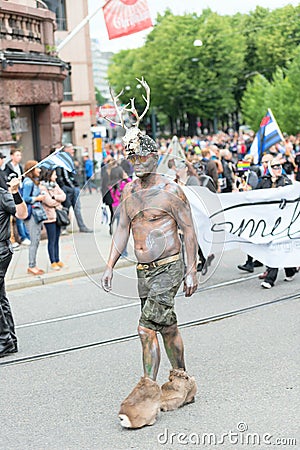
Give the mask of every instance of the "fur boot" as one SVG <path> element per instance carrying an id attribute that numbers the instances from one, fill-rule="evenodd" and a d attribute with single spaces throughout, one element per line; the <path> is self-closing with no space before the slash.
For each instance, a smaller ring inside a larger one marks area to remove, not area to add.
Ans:
<path id="1" fill-rule="evenodd" d="M 156 417 L 160 410 L 160 404 L 161 390 L 157 382 L 147 377 L 142 377 L 140 381 L 137 385 L 124 401 L 122 402 L 119 414 L 121 425 L 126 428 L 140 428 L 146 425 L 151 425 L 155 423 Z"/>
<path id="2" fill-rule="evenodd" d="M 194 377 L 190 377 L 183 369 L 174 369 L 170 371 L 169 381 L 164 384 L 161 389 L 162 393 L 161 398 L 161 411 L 167 411 L 174 410 L 186 404 L 194 402 L 194 398 L 197 391 L 197 386 Z"/>

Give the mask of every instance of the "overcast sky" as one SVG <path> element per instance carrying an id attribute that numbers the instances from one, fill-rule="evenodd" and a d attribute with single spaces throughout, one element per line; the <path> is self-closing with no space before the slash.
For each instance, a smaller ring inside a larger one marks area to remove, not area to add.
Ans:
<path id="1" fill-rule="evenodd" d="M 149 7 L 153 23 L 154 23 L 158 12 L 162 14 L 169 7 L 174 14 L 178 14 L 191 13 L 196 12 L 199 16 L 204 8 L 208 8 L 220 14 L 227 14 L 231 15 L 237 12 L 246 13 L 255 9 L 256 5 L 272 9 L 278 8 L 290 4 L 294 6 L 300 4 L 299 0 L 208 0 L 148 0 Z M 143 45 L 145 37 L 153 28 L 125 37 L 109 40 L 108 37 L 103 17 L 102 9 L 93 17 L 90 23 L 90 27 L 91 37 L 99 40 L 102 51 L 111 51 L 116 52 L 120 50 L 138 47 Z M 105 4 L 105 0 L 88 0 L 89 8 L 89 13 L 94 11 L 100 6 Z"/>

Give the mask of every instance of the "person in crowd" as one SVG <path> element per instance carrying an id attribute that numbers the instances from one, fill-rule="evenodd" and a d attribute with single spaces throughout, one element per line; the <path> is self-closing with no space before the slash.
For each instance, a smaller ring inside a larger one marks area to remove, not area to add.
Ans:
<path id="1" fill-rule="evenodd" d="M 292 182 L 286 175 L 282 173 L 282 167 L 277 156 L 277 158 L 272 159 L 268 164 L 268 171 L 267 175 L 263 176 L 260 181 L 257 187 L 259 189 L 266 189 L 282 187 L 292 184 Z M 264 281 L 262 281 L 261 286 L 266 289 L 270 289 L 274 286 L 278 273 L 278 268 L 268 267 L 266 272 L 264 275 Z M 290 267 L 288 268 L 284 268 L 285 274 L 285 281 L 292 281 L 298 270 L 294 267 Z"/>
<path id="2" fill-rule="evenodd" d="M 222 176 L 220 179 L 221 183 L 222 182 L 220 187 L 221 189 L 221 193 L 232 192 L 234 184 L 234 175 L 235 171 L 234 166 L 232 162 L 232 154 L 228 149 L 224 149 L 220 151 L 221 158 L 221 162 L 223 167 L 223 171 Z"/>
<path id="3" fill-rule="evenodd" d="M 176 168 L 177 168 L 175 181 L 180 184 L 187 186 L 202 186 L 207 188 L 215 193 L 216 191 L 214 183 L 212 179 L 208 176 L 203 174 L 199 176 L 197 173 L 197 171 L 192 164 L 187 161 L 179 160 L 175 160 Z M 213 253 L 209 254 L 206 259 L 198 242 L 198 257 L 197 272 L 201 272 L 203 276 L 206 274 L 215 256 Z M 206 183 L 202 182 L 204 177 L 210 180 Z"/>
<path id="4" fill-rule="evenodd" d="M 173 181 L 176 179 L 176 174 L 177 170 L 174 158 L 170 158 L 167 163 L 168 170 L 166 171 L 165 175 Z"/>
<path id="5" fill-rule="evenodd" d="M 43 197 L 42 202 L 47 215 L 47 219 L 44 223 L 46 229 L 48 241 L 48 253 L 52 270 L 60 270 L 64 265 L 59 256 L 59 242 L 61 227 L 57 222 L 56 209 L 62 209 L 62 204 L 66 199 L 66 194 L 59 186 L 56 181 L 57 179 L 57 175 L 55 170 L 49 170 L 42 168 L 40 178 L 40 187 Z"/>
<path id="6" fill-rule="evenodd" d="M 12 176 L 20 177 L 23 173 L 23 168 L 21 164 L 22 157 L 22 153 L 17 147 L 13 147 L 10 152 L 10 160 L 6 163 L 4 171 L 9 180 Z M 24 221 L 20 219 L 16 218 L 17 230 L 22 244 L 28 246 L 30 245 L 30 236 L 26 228 Z M 20 190 L 22 187 L 22 181 L 20 184 Z"/>
<path id="7" fill-rule="evenodd" d="M 74 213 L 80 232 L 88 233 L 92 233 L 94 231 L 87 227 L 84 222 L 81 212 L 80 193 L 80 189 L 78 181 L 73 173 L 68 171 L 64 168 L 59 167 L 56 169 L 57 177 L 57 182 L 66 195 L 66 200 L 63 206 L 69 210 L 72 205 Z M 69 143 L 64 145 L 64 152 L 70 154 L 74 161 L 74 149 L 73 144 Z M 63 234 L 66 234 L 66 230 L 64 230 Z"/>
<path id="8" fill-rule="evenodd" d="M 131 178 L 132 179 L 134 172 L 132 164 L 125 158 L 123 158 L 120 163 L 120 165 L 125 172 L 126 172 L 127 176 Z"/>
<path id="9" fill-rule="evenodd" d="M 102 198 L 103 204 L 108 206 L 110 212 L 109 227 L 109 233 L 112 234 L 112 224 L 114 212 L 113 209 L 113 200 L 109 189 L 110 181 L 110 173 L 112 168 L 116 163 L 112 156 L 108 153 L 101 164 L 101 188 Z"/>
<path id="10" fill-rule="evenodd" d="M 216 161 L 212 159 L 211 149 L 207 148 L 202 150 L 202 158 L 201 163 L 205 166 L 204 173 L 207 175 L 212 179 L 215 185 L 216 189 L 218 189 L 218 167 Z"/>
<path id="11" fill-rule="evenodd" d="M 7 297 L 5 287 L 5 277 L 12 258 L 13 250 L 10 241 L 10 216 L 13 215 L 23 220 L 27 215 L 27 207 L 20 194 L 19 191 L 20 180 L 15 176 L 9 183 L 9 192 L 1 187 L 0 188 L 0 357 L 2 357 L 18 352 L 18 345 L 13 316 L 8 298 Z"/>
<path id="12" fill-rule="evenodd" d="M 149 137 L 141 135 L 138 142 L 130 143 L 128 157 L 132 161 L 137 179 L 126 185 L 123 194 L 119 224 L 113 238 L 109 259 L 101 281 L 103 289 L 108 292 L 112 286 L 113 269 L 128 241 L 130 230 L 133 234 L 136 255 L 138 263 L 137 267 L 138 285 L 142 310 L 138 330 L 142 345 L 144 374 L 139 383 L 122 403 L 119 415 L 122 427 L 135 428 L 154 423 L 160 408 L 166 411 L 177 408 L 193 401 L 197 390 L 195 380 L 186 371 L 183 342 L 178 329 L 174 305 L 175 296 L 183 279 L 185 294 L 188 298 L 197 290 L 197 242 L 189 204 L 181 188 L 166 177 L 157 173 L 158 156 L 156 143 Z M 156 380 L 160 362 L 160 352 L 157 331 L 162 334 L 166 352 L 172 367 L 170 374 L 169 381 L 160 388 Z M 182 229 L 187 258 L 185 274 L 181 253 L 181 242 L 178 235 L 178 228 Z M 149 409 L 154 412 L 149 416 Z"/>
<path id="13" fill-rule="evenodd" d="M 174 180 L 175 181 L 180 184 L 187 186 L 200 186 L 200 183 L 198 178 L 197 173 L 192 164 L 185 160 L 174 160 L 175 175 Z"/>
<path id="14" fill-rule="evenodd" d="M 282 156 L 281 160 L 280 161 L 283 170 L 288 177 L 293 181 L 294 177 L 294 173 L 296 166 L 294 157 L 292 153 L 293 151 L 293 146 L 291 143 L 287 143 L 285 147 L 285 152 Z"/>
<path id="15" fill-rule="evenodd" d="M 248 154 L 244 156 L 244 161 L 250 163 L 250 167 L 249 168 L 252 172 L 256 173 L 258 180 L 261 176 L 261 170 L 259 166 L 254 163 L 254 156 L 250 154 Z"/>
<path id="16" fill-rule="evenodd" d="M 111 164 L 108 189 L 113 200 L 112 206 L 112 210 L 113 214 L 111 218 L 111 225 L 110 234 L 112 234 L 112 228 L 118 206 L 119 207 L 121 199 L 121 194 L 127 182 L 132 181 L 127 175 L 119 164 L 114 160 Z M 119 218 L 119 216 L 116 217 Z"/>
<path id="17" fill-rule="evenodd" d="M 295 179 L 296 181 L 300 181 L 300 151 L 298 151 L 295 155 L 294 161 L 295 165 Z"/>
<path id="18" fill-rule="evenodd" d="M 259 178 L 261 178 L 263 176 L 267 175 L 268 171 L 268 166 L 269 162 L 273 159 L 273 156 L 271 154 L 267 153 L 262 156 L 260 170 L 261 168 L 261 174 Z"/>
<path id="19" fill-rule="evenodd" d="M 44 270 L 40 269 L 37 265 L 36 258 L 41 236 L 42 222 L 37 223 L 32 212 L 33 207 L 40 206 L 43 199 L 39 186 L 40 182 L 39 178 L 41 170 L 39 167 L 34 167 L 39 163 L 34 160 L 28 160 L 25 165 L 25 172 L 29 171 L 24 178 L 23 185 L 23 196 L 28 208 L 28 216 L 25 221 L 25 225 L 29 235 L 30 235 L 31 241 L 29 248 L 29 266 L 27 270 L 28 273 L 35 276 L 44 274 Z"/>
<path id="20" fill-rule="evenodd" d="M 112 205 L 113 211 L 112 226 L 113 228 L 114 223 L 118 224 L 120 219 L 120 209 L 122 197 L 122 193 L 127 183 L 131 182 L 131 179 L 123 169 L 119 165 L 111 169 L 109 190 L 111 194 L 113 201 Z M 126 246 L 123 252 L 122 251 L 121 257 L 127 257 L 128 255 L 127 247 Z M 122 176 L 120 170 L 122 170 Z M 112 231 L 109 233 L 112 234 Z"/>
<path id="21" fill-rule="evenodd" d="M 19 221 L 19 219 L 17 219 L 13 216 L 11 214 L 10 218 L 11 224 L 10 228 L 11 230 L 11 236 L 10 238 L 12 246 L 14 250 L 19 250 L 20 246 L 18 240 L 20 240 L 19 234 L 17 228 L 17 220 Z M 9 180 L 7 175 L 4 169 L 6 156 L 1 152 L 0 153 L 0 187 L 6 190 L 8 190 L 8 184 Z M 26 240 L 26 239 L 24 241 L 26 246 L 27 241 Z M 13 175 L 16 177 L 15 173 Z"/>
<path id="22" fill-rule="evenodd" d="M 92 189 L 95 189 L 97 192 L 97 187 L 93 180 L 94 170 L 94 164 L 92 160 L 90 159 L 88 155 L 83 155 L 83 159 L 85 174 L 85 179 L 86 185 L 88 188 L 90 194 L 92 194 Z"/>

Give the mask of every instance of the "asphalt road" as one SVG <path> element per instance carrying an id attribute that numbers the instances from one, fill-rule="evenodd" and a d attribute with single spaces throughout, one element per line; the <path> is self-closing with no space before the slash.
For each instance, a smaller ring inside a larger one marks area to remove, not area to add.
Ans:
<path id="1" fill-rule="evenodd" d="M 75 449 L 94 450 L 209 448 L 229 449 L 258 448 L 300 448 L 300 439 L 297 418 L 299 413 L 299 302 L 300 274 L 291 283 L 283 282 L 284 274 L 280 272 L 276 286 L 270 290 L 263 290 L 256 276 L 249 276 L 236 270 L 236 264 L 241 262 L 241 255 L 237 251 L 225 253 L 213 275 L 200 285 L 200 290 L 189 300 L 178 294 L 177 311 L 180 324 L 205 319 L 204 324 L 182 328 L 188 371 L 196 377 L 199 393 L 195 403 L 173 412 L 163 413 L 154 426 L 136 430 L 125 430 L 120 427 L 117 416 L 119 405 L 138 381 L 142 373 L 140 344 L 138 338 L 104 345 L 104 341 L 135 334 L 139 313 L 139 303 L 136 292 L 135 273 L 133 267 L 120 269 L 115 273 L 113 293 L 107 295 L 99 288 L 97 276 L 66 281 L 49 285 L 9 292 L 20 343 L 20 353 L 0 360 L 1 392 L 1 431 L 0 450 L 56 450 Z M 13 360 L 89 344 L 95 345 L 59 355 L 11 365 L 4 365 Z M 163 351 L 158 381 L 163 384 L 168 378 L 169 364 Z M 237 314 L 226 318 L 221 315 L 233 311 Z M 258 308 L 248 309 L 262 303 L 270 303 Z M 281 439 L 280 446 L 275 439 Z"/>

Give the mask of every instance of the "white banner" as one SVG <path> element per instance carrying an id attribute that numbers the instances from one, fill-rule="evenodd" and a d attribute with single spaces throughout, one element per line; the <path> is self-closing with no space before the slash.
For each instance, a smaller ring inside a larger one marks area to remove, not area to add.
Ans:
<path id="1" fill-rule="evenodd" d="M 300 266 L 300 181 L 282 188 L 257 190 L 245 192 L 214 194 L 204 187 L 184 187 L 183 189 L 190 203 L 199 244 L 205 256 L 211 253 L 216 253 L 228 249 L 238 247 L 242 250 L 268 266 L 281 268 L 286 267 Z"/>

